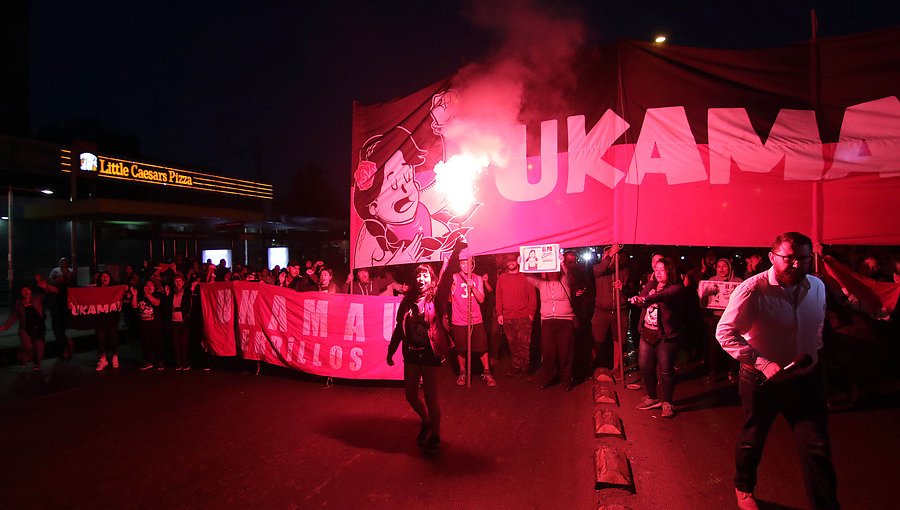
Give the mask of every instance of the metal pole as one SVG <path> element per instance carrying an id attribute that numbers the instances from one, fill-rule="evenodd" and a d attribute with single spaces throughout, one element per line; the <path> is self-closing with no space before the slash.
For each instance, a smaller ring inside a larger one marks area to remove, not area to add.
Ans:
<path id="1" fill-rule="evenodd" d="M 71 267 L 77 276 L 77 224 L 73 215 L 70 225 L 71 245 Z M 81 168 L 73 163 L 73 164 L 70 170 L 70 203 L 74 205 L 74 203 L 77 199 L 77 170 Z"/>
<path id="2" fill-rule="evenodd" d="M 615 363 L 618 367 L 617 375 L 620 381 L 624 382 L 624 339 L 621 334 L 622 330 L 621 326 L 622 322 L 620 301 L 621 297 L 621 290 L 618 285 L 614 285 L 614 300 L 616 308 L 616 327 L 615 336 L 618 337 L 618 342 L 614 342 L 614 351 Z M 619 255 L 618 252 L 614 255 L 615 279 L 616 282 L 620 282 L 619 263 Z"/>
<path id="3" fill-rule="evenodd" d="M 8 260 L 8 287 L 11 304 L 14 300 L 14 288 L 13 277 L 14 273 L 13 266 L 13 189 L 12 185 L 9 185 L 8 190 L 8 209 L 7 218 L 8 226 L 8 234 L 7 238 L 8 246 L 8 252 L 7 256 Z"/>
<path id="4" fill-rule="evenodd" d="M 96 225 L 94 221 L 89 222 L 90 227 L 92 247 L 91 270 L 92 275 L 97 273 L 98 267 L 97 246 Z"/>
<path id="5" fill-rule="evenodd" d="M 467 282 L 468 304 L 467 337 L 467 387 L 471 388 L 472 355 L 471 351 L 473 327 L 472 318 L 472 300 L 474 289 L 469 287 Z M 473 274 L 472 258 L 470 254 L 467 255 L 468 267 L 470 274 Z"/>

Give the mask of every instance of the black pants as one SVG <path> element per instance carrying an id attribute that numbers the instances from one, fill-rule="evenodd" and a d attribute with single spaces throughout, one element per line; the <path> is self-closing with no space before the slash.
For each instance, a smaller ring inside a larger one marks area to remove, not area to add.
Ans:
<path id="1" fill-rule="evenodd" d="M 542 381 L 545 384 L 551 384 L 557 377 L 564 384 L 571 383 L 573 378 L 574 330 L 574 321 L 562 319 L 542 319 L 541 324 Z"/>
<path id="2" fill-rule="evenodd" d="M 163 364 L 163 334 L 160 322 L 156 320 L 141 320 L 139 326 L 141 338 L 141 344 L 145 362 L 162 366 Z"/>
<path id="3" fill-rule="evenodd" d="M 739 389 L 745 419 L 736 448 L 736 463 L 735 488 L 745 492 L 753 492 L 757 479 L 756 474 L 766 438 L 772 424 L 779 413 L 783 413 L 794 433 L 800 456 L 807 494 L 811 508 L 830 509 L 839 508 L 836 493 L 836 477 L 831 461 L 830 445 L 827 430 L 827 412 L 821 370 L 818 366 L 811 373 L 778 383 L 762 382 L 764 378 L 760 373 L 741 365 Z"/>
<path id="4" fill-rule="evenodd" d="M 119 327 L 118 320 L 108 319 L 98 325 L 95 331 L 98 344 L 98 351 L 99 355 L 104 356 L 108 354 L 112 355 L 116 355 L 118 350 L 119 336 Z"/>
<path id="5" fill-rule="evenodd" d="M 171 327 L 171 331 L 176 367 L 187 367 L 190 365 L 189 360 L 189 340 L 190 334 L 189 326 L 181 322 L 172 322 Z"/>
<path id="6" fill-rule="evenodd" d="M 644 383 L 647 396 L 652 399 L 660 398 L 663 402 L 672 403 L 675 384 L 675 373 L 674 366 L 680 343 L 676 339 L 658 340 L 654 346 L 642 337 L 639 349 L 639 365 Z"/>

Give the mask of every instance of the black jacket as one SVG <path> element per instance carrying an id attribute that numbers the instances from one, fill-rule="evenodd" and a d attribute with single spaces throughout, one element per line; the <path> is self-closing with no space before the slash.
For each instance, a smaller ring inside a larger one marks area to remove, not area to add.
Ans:
<path id="1" fill-rule="evenodd" d="M 658 282 L 650 280 L 644 287 L 640 294 L 644 300 L 643 305 L 642 320 L 647 307 L 653 304 L 658 304 L 658 322 L 660 339 L 674 340 L 687 335 L 687 325 L 686 321 L 689 310 L 689 291 L 679 283 L 672 284 L 650 295 L 650 291 L 656 288 Z"/>
<path id="2" fill-rule="evenodd" d="M 181 310 L 183 323 L 188 324 L 192 318 L 196 303 L 194 294 L 186 287 L 184 291 L 181 303 L 179 310 L 175 310 L 173 306 L 174 298 L 174 290 L 168 295 L 163 297 L 161 304 L 162 315 L 164 323 L 168 325 L 172 323 L 172 313 Z"/>

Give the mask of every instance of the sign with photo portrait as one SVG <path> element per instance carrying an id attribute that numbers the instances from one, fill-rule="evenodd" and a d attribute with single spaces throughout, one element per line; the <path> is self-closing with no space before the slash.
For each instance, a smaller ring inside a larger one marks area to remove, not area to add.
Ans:
<path id="1" fill-rule="evenodd" d="M 559 244 L 546 244 L 540 245 L 520 246 L 519 250 L 520 258 L 520 270 L 524 273 L 554 272 L 560 270 L 560 251 Z"/>
<path id="2" fill-rule="evenodd" d="M 731 295 L 734 290 L 741 282 L 730 282 L 707 280 L 703 280 L 699 282 L 698 291 L 702 307 L 715 310 L 723 310 L 726 308 Z"/>

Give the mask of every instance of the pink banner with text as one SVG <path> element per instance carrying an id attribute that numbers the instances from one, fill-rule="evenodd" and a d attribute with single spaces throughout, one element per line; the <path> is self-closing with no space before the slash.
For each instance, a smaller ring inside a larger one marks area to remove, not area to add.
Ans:
<path id="1" fill-rule="evenodd" d="M 300 292 L 265 284 L 238 281 L 201 285 L 201 297 L 206 335 L 209 347 L 214 354 L 226 356 L 240 355 L 246 359 L 262 361 L 324 376 L 354 379 L 401 380 L 404 372 L 400 363 L 390 368 L 385 361 L 400 299 L 391 297 Z"/>

